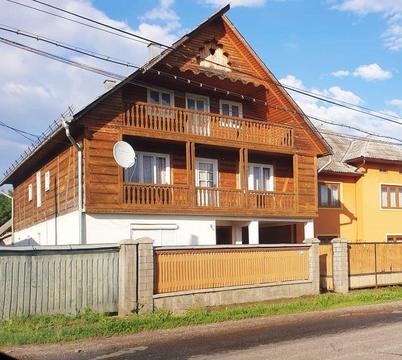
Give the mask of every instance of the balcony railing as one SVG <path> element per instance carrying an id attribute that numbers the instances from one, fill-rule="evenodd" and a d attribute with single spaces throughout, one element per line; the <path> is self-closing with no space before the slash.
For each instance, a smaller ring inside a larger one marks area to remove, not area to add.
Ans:
<path id="1" fill-rule="evenodd" d="M 124 125 L 131 128 L 166 133 L 173 133 L 179 135 L 206 137 L 221 140 L 238 141 L 284 148 L 289 148 L 293 147 L 293 130 L 289 127 L 262 121 L 258 121 L 189 110 L 182 108 L 163 106 L 140 102 L 131 105 L 127 105 L 124 115 Z"/>
<path id="2" fill-rule="evenodd" d="M 261 191 L 249 191 L 240 189 L 218 188 L 197 187 L 193 189 L 186 185 L 168 185 L 148 184 L 126 183 L 123 190 L 123 202 L 131 208 L 159 210 L 167 209 L 172 210 L 190 209 L 202 211 L 203 210 L 213 210 L 218 212 L 227 211 L 233 211 L 233 215 L 244 210 L 262 213 L 273 214 L 287 212 L 291 213 L 296 207 L 296 197 L 294 193 L 269 192 Z"/>

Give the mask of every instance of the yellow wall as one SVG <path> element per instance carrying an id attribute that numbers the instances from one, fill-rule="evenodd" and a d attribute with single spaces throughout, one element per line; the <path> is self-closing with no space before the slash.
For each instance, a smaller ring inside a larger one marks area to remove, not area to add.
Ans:
<path id="1" fill-rule="evenodd" d="M 319 216 L 315 222 L 315 230 L 316 236 L 329 235 L 337 235 L 347 239 L 352 242 L 381 242 L 386 241 L 387 234 L 402 234 L 402 209 L 381 209 L 381 184 L 387 184 L 402 185 L 402 175 L 400 172 L 401 166 L 369 163 L 360 168 L 365 172 L 362 177 L 355 179 L 334 175 L 319 176 L 319 181 L 336 182 L 341 183 L 341 209 L 329 209 L 319 208 Z M 386 170 L 386 172 L 380 171 L 380 168 Z"/>
<path id="2" fill-rule="evenodd" d="M 319 176 L 319 182 L 339 183 L 341 196 L 340 195 L 341 207 L 339 208 L 319 208 L 318 212 L 319 216 L 315 221 L 315 230 L 316 236 L 337 236 L 348 239 L 351 241 L 356 241 L 357 235 L 357 221 L 356 198 L 356 179 L 351 177 L 331 176 Z"/>

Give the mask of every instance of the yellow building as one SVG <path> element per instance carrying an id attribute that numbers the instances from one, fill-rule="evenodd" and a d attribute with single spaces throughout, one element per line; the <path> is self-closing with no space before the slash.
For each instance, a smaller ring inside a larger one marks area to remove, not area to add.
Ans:
<path id="1" fill-rule="evenodd" d="M 371 140 L 353 140 L 334 134 L 324 135 L 333 150 L 333 155 L 319 159 L 318 167 L 319 216 L 315 221 L 315 236 L 324 242 L 328 241 L 335 237 L 345 238 L 352 242 L 371 242 L 402 241 L 402 148 L 384 143 Z"/>

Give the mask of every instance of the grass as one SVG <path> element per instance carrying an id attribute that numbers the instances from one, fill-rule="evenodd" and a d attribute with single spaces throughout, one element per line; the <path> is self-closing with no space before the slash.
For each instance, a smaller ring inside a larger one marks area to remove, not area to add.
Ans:
<path id="1" fill-rule="evenodd" d="M 29 344 L 52 343 L 77 340 L 92 337 L 106 336 L 137 333 L 146 330 L 174 328 L 181 326 L 212 323 L 249 318 L 323 310 L 350 306 L 371 304 L 402 300 L 402 287 L 390 287 L 378 289 L 359 291 L 354 291 L 345 295 L 327 293 L 315 296 L 295 299 L 272 303 L 263 303 L 214 309 L 195 309 L 182 314 L 175 314 L 165 311 L 157 311 L 151 314 L 143 315 L 134 315 L 124 318 L 102 314 L 98 314 L 88 311 L 78 316 L 53 315 L 49 316 L 35 316 L 23 318 L 17 318 L 0 322 L 0 346 Z"/>

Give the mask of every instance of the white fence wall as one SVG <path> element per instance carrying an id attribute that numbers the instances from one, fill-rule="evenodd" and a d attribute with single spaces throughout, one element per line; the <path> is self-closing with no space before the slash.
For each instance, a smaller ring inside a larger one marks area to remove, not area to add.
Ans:
<path id="1" fill-rule="evenodd" d="M 16 316 L 26 316 L 36 314 L 50 314 L 54 313 L 75 314 L 90 309 L 100 312 L 117 312 L 118 302 L 118 269 L 119 247 L 114 245 L 104 246 L 61 246 L 0 248 L 0 319 L 6 319 Z"/>

